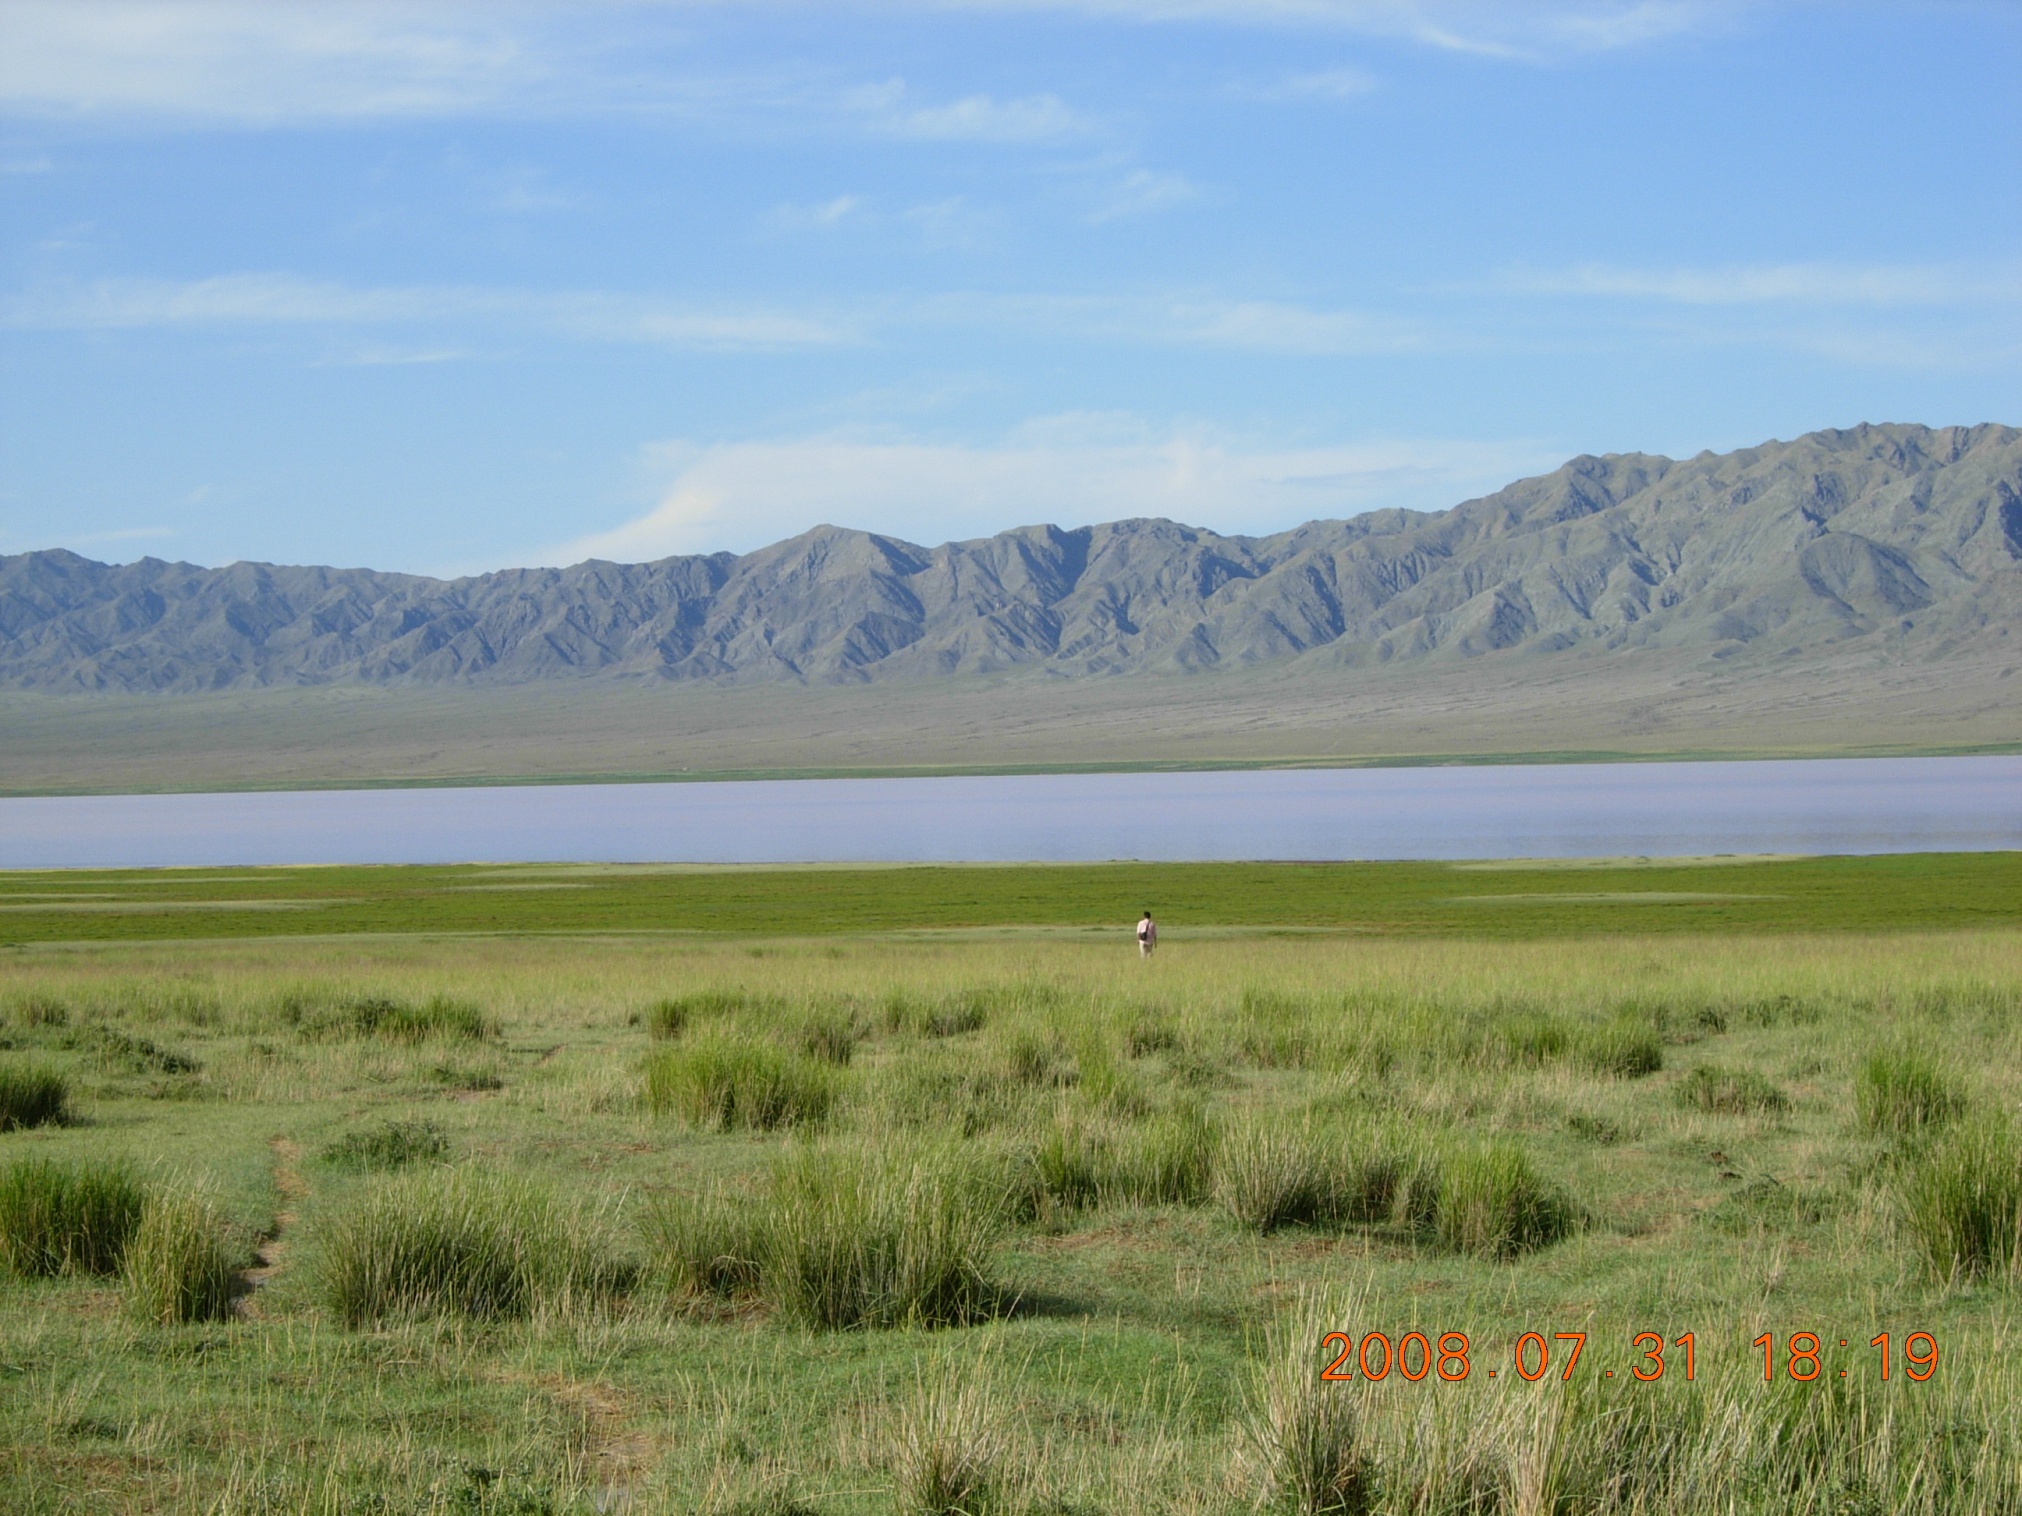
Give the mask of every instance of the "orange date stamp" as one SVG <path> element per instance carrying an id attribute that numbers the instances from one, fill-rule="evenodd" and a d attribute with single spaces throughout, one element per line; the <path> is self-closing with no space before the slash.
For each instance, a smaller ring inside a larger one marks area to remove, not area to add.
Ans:
<path id="1" fill-rule="evenodd" d="M 1476 1349 L 1467 1334 L 1453 1330 L 1431 1335 L 1416 1329 L 1394 1339 L 1386 1332 L 1327 1332 L 1319 1347 L 1330 1358 L 1320 1375 L 1321 1380 L 1382 1382 L 1395 1373 L 1406 1382 L 1462 1382 L 1477 1372 Z M 1509 1358 L 1498 1367 L 1478 1366 L 1486 1378 L 1513 1377 L 1532 1383 L 1554 1372 L 1560 1382 L 1571 1381 L 1589 1344 L 1585 1331 L 1525 1332 L 1514 1340 Z M 1696 1375 L 1696 1335 L 1689 1330 L 1674 1337 L 1647 1330 L 1629 1338 L 1630 1356 L 1610 1366 L 1589 1360 L 1588 1371 L 1650 1383 L 1674 1371 L 1690 1382 Z M 1780 1377 L 1806 1383 L 1827 1374 L 1828 1339 L 1807 1330 L 1782 1336 L 1766 1331 L 1749 1345 L 1762 1353 L 1765 1383 Z M 1866 1343 L 1884 1382 L 1897 1370 L 1915 1382 L 1927 1381 L 1936 1373 L 1941 1352 L 1933 1334 L 1917 1330 L 1897 1341 L 1886 1331 Z M 1837 1339 L 1839 1349 L 1852 1351 L 1857 1345 L 1848 1339 Z M 1850 1369 L 1841 1367 L 1834 1377 L 1847 1378 Z"/>

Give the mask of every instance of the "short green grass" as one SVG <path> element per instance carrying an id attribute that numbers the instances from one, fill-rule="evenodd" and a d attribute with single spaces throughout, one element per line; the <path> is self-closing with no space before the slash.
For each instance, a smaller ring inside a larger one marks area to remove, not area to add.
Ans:
<path id="1" fill-rule="evenodd" d="M 624 877 L 571 934 L 526 929 L 522 892 L 462 888 L 568 877 L 551 871 L 398 871 L 368 921 L 402 930 L 205 936 L 22 946 L 0 954 L 0 1064 L 48 1070 L 67 1086 L 67 1119 L 0 1135 L 0 1341 L 0 1508 L 15 1512 L 763 1512 L 826 1516 L 956 1509 L 1022 1513 L 1296 1510 L 1988 1513 L 2022 1508 L 2016 1106 L 2022 1095 L 2022 926 L 1995 911 L 1969 930 L 1863 928 L 1963 879 L 1998 905 L 2003 864 L 1914 859 L 1876 867 L 1746 864 L 1618 870 L 1210 870 L 1159 877 L 1201 884 L 1147 964 L 1127 936 L 1146 874 L 1060 871 L 763 871 Z M 1607 890 L 1747 894 L 1779 868 L 1818 930 L 1771 911 L 1689 930 L 1653 905 L 1469 906 L 1450 896 Z M 1328 1332 L 1387 1335 L 1385 1377 L 1324 1383 Z M 130 886 L 208 898 L 273 888 L 261 870 L 247 884 L 187 873 Z M 1791 1336 L 1819 1336 L 1820 1377 L 1791 1379 Z M 1902 1354 L 1919 1331 L 1939 1346 L 1937 1372 L 1912 1380 Z M 1467 1334 L 1468 1378 L 1440 1378 L 1442 1338 Z M 1552 1359 L 1534 1385 L 1514 1372 L 1526 1330 Z M 1563 1332 L 1587 1334 L 1571 1380 Z"/>
<path id="2" fill-rule="evenodd" d="M 651 866 L 359 867 L 90 871 L 86 901 L 76 876 L 51 871 L 0 873 L 0 943 L 323 937 L 362 934 L 736 934 L 770 937 L 989 930 L 1110 931 L 1155 906 L 1167 944 L 1196 932 L 1240 928 L 1521 941 L 1607 933 L 1859 932 L 2009 926 L 2022 916 L 2022 853 L 1960 853 L 1860 857 L 1597 864 L 1249 863 L 792 868 Z M 707 1014 L 696 994 L 741 998 L 743 986 L 666 986 L 654 996 Z M 918 1002 L 960 1007 L 966 987 L 955 986 Z M 384 984 L 350 990 L 363 1003 L 388 994 Z"/>

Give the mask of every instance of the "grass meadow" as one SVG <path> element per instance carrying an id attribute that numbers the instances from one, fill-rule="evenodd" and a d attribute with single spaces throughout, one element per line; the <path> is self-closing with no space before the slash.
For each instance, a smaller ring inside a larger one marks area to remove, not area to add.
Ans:
<path id="1" fill-rule="evenodd" d="M 1038 912 L 1034 870 L 968 871 L 942 889 L 902 871 L 658 875 L 625 919 L 584 925 L 583 873 L 418 871 L 0 876 L 0 905 L 133 906 L 0 917 L 0 1272 L 0 1508 L 12 1513 L 718 1513 L 722 1516 L 969 1513 L 1989 1513 L 2022 1510 L 2022 941 L 2013 858 L 1506 872 L 1349 870 L 1332 920 L 1310 874 L 1269 884 L 1310 918 L 1277 929 L 1227 876 L 1188 900 L 1074 885 Z M 298 913 L 148 907 L 317 892 L 381 902 L 350 931 L 303 933 Z M 1128 933 L 1143 903 L 1169 922 L 1158 955 L 1141 963 Z M 742 924 L 711 932 L 694 920 L 734 894 Z M 641 898 L 675 900 L 678 930 L 656 929 Z M 1845 902 L 1793 926 L 1790 896 Z M 1947 888 L 1975 903 L 1949 924 L 1931 905 Z M 1386 876 L 1419 914 L 1380 916 Z M 1329 1382 L 1340 1332 L 1364 1352 Z"/>

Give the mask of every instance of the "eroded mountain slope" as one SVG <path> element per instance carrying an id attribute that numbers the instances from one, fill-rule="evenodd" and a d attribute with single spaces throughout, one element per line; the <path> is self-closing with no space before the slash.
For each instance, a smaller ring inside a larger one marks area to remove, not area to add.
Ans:
<path id="1" fill-rule="evenodd" d="M 846 682 L 1035 668 L 1067 675 L 1217 666 L 1293 658 L 1350 664 L 1575 649 L 1783 650 L 1880 639 L 1944 648 L 2009 627 L 2022 609 L 2022 430 L 2000 426 L 1942 429 L 1871 425 L 1681 461 L 1646 455 L 1587 457 L 1439 514 L 1385 511 L 1260 538 L 1227 537 L 1161 520 L 1131 520 L 1072 530 L 1045 525 L 933 548 L 826 526 L 756 552 L 508 571 L 450 581 L 371 571 L 240 563 L 215 570 L 151 559 L 116 567 L 57 551 L 0 558 L 0 684 L 22 689 L 187 691 L 338 682 L 500 684 L 593 674 L 721 682 Z"/>

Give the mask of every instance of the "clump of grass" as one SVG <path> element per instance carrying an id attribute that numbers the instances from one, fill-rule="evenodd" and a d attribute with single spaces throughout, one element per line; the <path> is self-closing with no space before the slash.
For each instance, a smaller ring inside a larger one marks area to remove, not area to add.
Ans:
<path id="1" fill-rule="evenodd" d="M 751 998 L 742 991 L 711 989 L 660 999 L 647 1008 L 643 1018 L 652 1037 L 669 1041 L 681 1037 L 689 1027 L 704 1018 L 731 1016 L 750 1007 Z"/>
<path id="2" fill-rule="evenodd" d="M 1361 1445 L 1359 1409 L 1348 1384 L 1321 1381 L 1321 1343 L 1326 1334 L 1355 1321 L 1351 1308 L 1332 1304 L 1324 1294 L 1303 1294 L 1287 1316 L 1267 1330 L 1264 1358 L 1256 1369 L 1241 1425 L 1241 1464 L 1261 1508 L 1302 1513 L 1344 1513 L 1368 1510 L 1375 1493 L 1376 1467 Z"/>
<path id="3" fill-rule="evenodd" d="M 1071 1209 L 1097 1204 L 1112 1161 L 1107 1143 L 1085 1122 L 1061 1120 L 1046 1130 L 1032 1151 L 1033 1174 L 1040 1193 L 1055 1203 Z"/>
<path id="4" fill-rule="evenodd" d="M 1785 1112 L 1791 1104 L 1784 1090 L 1754 1071 L 1729 1069 L 1713 1065 L 1699 1065 L 1677 1087 L 1677 1099 L 1681 1104 L 1716 1114 L 1741 1115 L 1761 1113 L 1773 1114 Z"/>
<path id="5" fill-rule="evenodd" d="M 1020 1084 L 1040 1085 L 1058 1082 L 1059 1074 L 1051 1041 L 1036 1031 L 1021 1028 L 1004 1041 L 1002 1048 L 1002 1064 L 1007 1077 Z"/>
<path id="6" fill-rule="evenodd" d="M 422 1072 L 429 1081 L 448 1089 L 478 1092 L 488 1092 L 502 1089 L 505 1084 L 504 1075 L 494 1063 L 466 1063 L 452 1059 L 440 1059 L 429 1064 Z"/>
<path id="7" fill-rule="evenodd" d="M 57 1072 L 31 1064 L 8 1061 L 0 1063 L 0 1132 L 29 1127 L 63 1124 L 70 1119 L 68 1082 Z"/>
<path id="8" fill-rule="evenodd" d="M 756 1290 L 760 1286 L 769 1236 L 762 1201 L 717 1187 L 698 1196 L 664 1197 L 648 1209 L 641 1225 L 652 1257 L 671 1290 L 684 1295 L 730 1297 Z"/>
<path id="9" fill-rule="evenodd" d="M 435 1314 L 474 1318 L 523 1317 L 537 1310 L 565 1310 L 610 1301 L 630 1285 L 632 1273 L 589 1217 L 564 1206 L 548 1190 L 516 1176 L 465 1169 L 434 1169 L 384 1180 L 353 1209 L 331 1222 L 316 1267 L 322 1299 L 348 1325 Z"/>
<path id="10" fill-rule="evenodd" d="M 783 1314 L 806 1325 L 828 1329 L 957 1325 L 981 1319 L 996 1310 L 999 1292 L 992 1275 L 992 1254 L 1003 1223 L 1002 1189 L 959 1149 L 944 1147 L 868 1150 L 808 1147 L 785 1154 L 774 1170 L 769 1237 L 762 1269 L 764 1292 Z"/>
<path id="11" fill-rule="evenodd" d="M 417 1005 L 385 996 L 369 996 L 353 999 L 338 1009 L 337 1014 L 311 1029 L 343 1035 L 359 1036 L 412 1045 L 430 1041 L 486 1041 L 500 1034 L 497 1021 L 474 1005 L 439 994 Z"/>
<path id="12" fill-rule="evenodd" d="M 450 1146 L 446 1134 L 434 1121 L 388 1119 L 367 1130 L 350 1133 L 322 1151 L 320 1161 L 335 1168 L 362 1171 L 392 1171 L 418 1162 L 441 1162 L 447 1159 Z"/>
<path id="13" fill-rule="evenodd" d="M 114 1028 L 102 1026 L 91 1028 L 87 1036 L 70 1039 L 70 1044 L 88 1049 L 94 1062 L 107 1070 L 137 1074 L 180 1075 L 198 1072 L 202 1065 L 193 1057 L 161 1046 L 149 1039 L 130 1035 Z"/>
<path id="14" fill-rule="evenodd" d="M 1586 1029 L 1578 1039 L 1577 1051 L 1580 1061 L 1596 1072 L 1619 1078 L 1640 1078 L 1656 1072 L 1663 1066 L 1663 1044 L 1657 1031 L 1645 1023 L 1624 1018 Z"/>
<path id="15" fill-rule="evenodd" d="M 127 1308 L 136 1318 L 153 1324 L 166 1325 L 219 1319 L 229 1313 L 236 1276 L 225 1224 L 211 1198 L 198 1189 L 159 1188 L 149 1195 L 138 1225 L 124 1251 L 121 1270 Z"/>
<path id="16" fill-rule="evenodd" d="M 1906 1232 L 1930 1273 L 1941 1279 L 1976 1276 L 2014 1277 L 2022 1273 L 2022 1140 L 2006 1122 L 1983 1121 L 1954 1128 L 1901 1171 L 1897 1180 L 1900 1210 Z"/>
<path id="17" fill-rule="evenodd" d="M 1442 1164 L 1433 1227 L 1437 1243 L 1449 1252 L 1506 1260 L 1557 1241 L 1573 1230 L 1577 1216 L 1568 1197 L 1538 1174 L 1522 1150 L 1504 1143 L 1464 1148 L 1447 1155 Z"/>
<path id="18" fill-rule="evenodd" d="M 1114 1114 L 1128 1116 L 1142 1114 L 1149 1106 L 1143 1082 L 1136 1072 L 1119 1058 L 1110 1039 L 1098 1029 L 1090 1028 L 1078 1039 L 1074 1047 L 1075 1079 L 1082 1093 L 1090 1102 L 1105 1107 Z"/>
<path id="19" fill-rule="evenodd" d="M 900 1516 L 974 1516 L 995 1507 L 1000 1491 L 1008 1444 L 985 1370 L 958 1373 L 941 1365 L 925 1375 L 897 1420 L 890 1459 Z"/>
<path id="20" fill-rule="evenodd" d="M 856 1047 L 864 1035 L 853 1016 L 843 1010 L 831 1008 L 810 1014 L 795 1032 L 794 1041 L 800 1052 L 812 1059 L 836 1067 L 846 1067 L 851 1061 Z"/>
<path id="21" fill-rule="evenodd" d="M 28 1029 L 65 1026 L 69 1020 L 69 1009 L 64 1002 L 46 994 L 30 993 L 14 1001 L 10 1006 L 8 1019 L 15 1024 Z"/>
<path id="22" fill-rule="evenodd" d="M 1259 1068 L 1309 1068 L 1323 1061 L 1322 1040 L 1314 1026 L 1315 1007 L 1308 998 L 1252 987 L 1242 993 L 1233 1041 L 1237 1056 Z"/>
<path id="23" fill-rule="evenodd" d="M 1137 1205 L 1196 1204 L 1208 1198 L 1219 1141 L 1219 1130 L 1198 1106 L 1183 1104 L 1129 1128 L 1118 1148 L 1114 1190 L 1120 1200 Z"/>
<path id="24" fill-rule="evenodd" d="M 1104 1123 L 1075 1118 L 1062 1119 L 1048 1128 L 1032 1151 L 1031 1172 L 1039 1191 L 1049 1201 L 1069 1209 L 1098 1204 L 1157 1205 L 1198 1203 L 1208 1197 L 1213 1178 L 1219 1131 L 1197 1106 L 1184 1105 L 1136 1123 Z"/>
<path id="25" fill-rule="evenodd" d="M 1498 1025 L 1491 1040 L 1491 1046 L 1502 1061 L 1536 1068 L 1564 1057 L 1574 1043 L 1574 1034 L 1567 1022 L 1555 1017 L 1535 1013 L 1509 1017 Z"/>
<path id="26" fill-rule="evenodd" d="M 836 1095 L 836 1076 L 830 1067 L 758 1039 L 717 1033 L 656 1054 L 646 1064 L 646 1099 L 655 1115 L 673 1112 L 694 1127 L 717 1130 L 748 1129 L 768 1130 L 789 1125 L 818 1122 L 827 1115 Z"/>
<path id="27" fill-rule="evenodd" d="M 1602 1146 L 1610 1146 L 1622 1140 L 1624 1133 L 1622 1127 L 1616 1122 L 1606 1118 L 1584 1113 L 1575 1113 L 1568 1116 L 1566 1122 L 1567 1130 L 1575 1136 Z"/>
<path id="28" fill-rule="evenodd" d="M 50 1277 L 67 1274 L 107 1275 L 117 1271 L 124 1250 L 139 1225 L 147 1199 L 147 1188 L 130 1163 L 98 1160 L 67 1164 L 39 1158 L 18 1160 L 0 1171 L 0 1270 L 19 1277 Z"/>
<path id="29" fill-rule="evenodd" d="M 1382 1223 L 1399 1217 L 1430 1182 L 1427 1160 L 1387 1134 L 1356 1128 L 1336 1131 L 1310 1126 L 1249 1120 L 1223 1136 L 1215 1160 L 1213 1195 L 1239 1224 L 1264 1233 L 1292 1224 Z"/>
<path id="30" fill-rule="evenodd" d="M 1131 1019 L 1124 1029 L 1123 1039 L 1125 1054 L 1134 1059 L 1181 1048 L 1181 1037 L 1167 1020 L 1147 1012 L 1140 1012 Z"/>
<path id="31" fill-rule="evenodd" d="M 1862 1061 L 1855 1074 L 1854 1087 L 1857 1117 L 1862 1128 L 1870 1133 L 1902 1136 L 1944 1124 L 1965 1110 L 1965 1097 L 1953 1082 L 1925 1056 L 1909 1048 L 1874 1051 Z"/>
<path id="32" fill-rule="evenodd" d="M 886 1030 L 939 1038 L 979 1031 L 988 1021 L 992 1009 L 999 1008 L 1003 996 L 988 990 L 971 989 L 937 997 L 927 997 L 907 990 L 894 990 L 886 995 L 881 1006 L 881 1019 Z"/>

